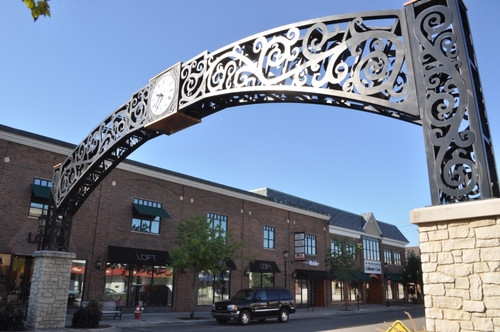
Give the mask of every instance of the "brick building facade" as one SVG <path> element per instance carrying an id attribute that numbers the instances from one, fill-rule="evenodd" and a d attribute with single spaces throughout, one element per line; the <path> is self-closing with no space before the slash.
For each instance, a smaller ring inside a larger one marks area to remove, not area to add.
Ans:
<path id="1" fill-rule="evenodd" d="M 297 306 L 328 306 L 343 302 L 342 284 L 332 280 L 332 273 L 325 268 L 325 258 L 332 248 L 335 239 L 343 238 L 364 248 L 357 260 L 364 273 L 354 276 L 349 288 L 350 300 L 355 301 L 358 293 L 363 303 L 383 303 L 386 299 L 403 300 L 406 296 L 398 275 L 404 264 L 406 239 L 396 227 L 376 220 L 373 214 L 357 215 L 266 188 L 248 192 L 136 162 L 127 160 L 110 173 L 98 186 L 73 218 L 69 250 L 77 255 L 73 262 L 68 301 L 69 306 L 78 306 L 82 300 L 93 298 L 116 301 L 120 306 L 131 307 L 139 303 L 163 310 L 188 311 L 190 294 L 189 276 L 179 273 L 173 275 L 168 267 L 168 254 L 175 242 L 175 227 L 182 220 L 195 214 L 204 215 L 232 230 L 237 239 L 246 243 L 248 252 L 257 258 L 254 262 L 226 261 L 227 270 L 218 275 L 203 272 L 199 277 L 198 305 L 206 305 L 233 294 L 240 288 L 264 285 L 285 286 L 296 295 Z M 4 126 L 0 126 L 0 296 L 28 297 L 32 266 L 32 254 L 37 250 L 38 218 L 47 207 L 53 166 L 63 161 L 74 148 L 71 144 Z M 285 259 L 284 250 L 290 255 Z"/>

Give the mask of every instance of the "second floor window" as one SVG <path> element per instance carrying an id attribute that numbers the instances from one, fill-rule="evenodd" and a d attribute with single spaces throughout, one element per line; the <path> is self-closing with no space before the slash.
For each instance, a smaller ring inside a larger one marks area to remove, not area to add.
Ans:
<path id="1" fill-rule="evenodd" d="M 228 220 L 227 216 L 217 214 L 213 213 L 207 213 L 207 219 L 211 226 L 211 227 L 215 228 L 220 227 L 220 235 L 226 238 L 226 234 L 227 230 Z"/>
<path id="2" fill-rule="evenodd" d="M 394 264 L 397 265 L 402 265 L 401 254 L 401 252 L 394 252 Z"/>
<path id="3" fill-rule="evenodd" d="M 386 264 L 390 264 L 394 263 L 392 261 L 392 255 L 391 250 L 387 249 L 384 249 L 384 263 Z"/>
<path id="4" fill-rule="evenodd" d="M 133 215 L 131 229 L 133 231 L 155 234 L 160 234 L 160 222 L 161 218 L 171 218 L 163 208 L 161 203 L 135 198 L 133 205 Z"/>
<path id="5" fill-rule="evenodd" d="M 305 237 L 305 253 L 309 255 L 317 255 L 316 238 L 316 236 L 306 234 Z"/>
<path id="6" fill-rule="evenodd" d="M 380 253 L 379 240 L 375 238 L 369 237 L 363 237 L 363 246 L 364 260 L 367 260 L 380 261 Z"/>
<path id="7" fill-rule="evenodd" d="M 264 241 L 263 246 L 264 248 L 271 249 L 275 249 L 275 228 L 270 226 L 264 226 L 263 241 Z"/>
<path id="8" fill-rule="evenodd" d="M 29 216 L 38 218 L 41 214 L 47 214 L 51 193 L 51 189 L 52 183 L 51 181 L 38 178 L 35 178 L 32 187 L 32 196 L 30 201 Z"/>

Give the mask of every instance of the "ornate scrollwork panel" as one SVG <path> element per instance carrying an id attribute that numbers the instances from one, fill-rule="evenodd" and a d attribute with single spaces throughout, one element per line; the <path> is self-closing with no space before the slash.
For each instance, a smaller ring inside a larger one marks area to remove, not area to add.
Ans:
<path id="1" fill-rule="evenodd" d="M 281 101 L 288 102 L 306 102 L 348 107 L 395 117 L 415 123 L 419 122 L 412 76 L 408 72 L 408 58 L 410 53 L 404 43 L 407 32 L 403 12 L 398 10 L 360 14 L 356 16 L 338 16 L 303 22 L 272 30 L 240 41 L 213 53 L 205 52 L 183 64 L 181 74 L 182 84 L 179 108 L 191 116 L 201 118 L 226 107 L 252 103 Z"/>
<path id="2" fill-rule="evenodd" d="M 414 65 L 422 75 L 416 82 L 419 93 L 419 103 L 423 111 L 421 115 L 426 142 L 433 205 L 464 201 L 481 198 L 498 197 L 498 182 L 492 156 L 488 151 L 492 151 L 491 146 L 485 150 L 485 146 L 492 144 L 488 129 L 479 119 L 485 116 L 484 109 L 477 107 L 481 102 L 477 94 L 480 81 L 473 81 L 470 64 L 475 65 L 475 61 L 467 51 L 472 49 L 472 45 L 466 45 L 469 41 L 470 36 L 463 36 L 464 26 L 460 16 L 466 13 L 460 11 L 461 1 L 450 0 L 447 6 L 430 3 L 409 8 L 409 19 L 416 41 L 413 45 Z"/>
<path id="3" fill-rule="evenodd" d="M 105 176 L 112 169 L 148 139 L 159 135 L 144 129 L 144 125 L 152 121 L 151 116 L 147 111 L 147 107 L 149 87 L 145 87 L 135 93 L 129 101 L 115 111 L 102 122 L 80 143 L 66 160 L 54 170 L 52 192 L 56 208 L 60 211 L 62 206 L 74 212 L 78 209 L 79 204 Z"/>

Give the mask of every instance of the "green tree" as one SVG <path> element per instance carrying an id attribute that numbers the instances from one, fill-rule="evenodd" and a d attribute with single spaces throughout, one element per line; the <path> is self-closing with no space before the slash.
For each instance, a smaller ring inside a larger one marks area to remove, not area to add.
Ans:
<path id="1" fill-rule="evenodd" d="M 348 310 L 349 292 L 348 284 L 355 280 L 355 275 L 362 272 L 357 262 L 356 258 L 361 249 L 360 244 L 356 244 L 349 242 L 344 238 L 339 240 L 340 239 L 332 238 L 333 245 L 329 255 L 326 258 L 325 262 L 330 271 L 330 272 L 335 279 L 342 282 L 345 305 L 345 310 Z"/>
<path id="2" fill-rule="evenodd" d="M 31 11 L 35 23 L 38 18 L 41 15 L 50 17 L 50 7 L 48 3 L 49 0 L 22 0 L 25 4 Z"/>
<path id="3" fill-rule="evenodd" d="M 423 288 L 423 284 L 422 267 L 421 258 L 413 254 L 408 256 L 406 260 L 405 265 L 403 270 L 402 279 L 406 281 L 407 285 L 413 284 L 415 292 L 416 298 L 422 298 L 423 296 L 422 292 Z"/>
<path id="4" fill-rule="evenodd" d="M 198 276 L 200 272 L 211 273 L 220 273 L 223 268 L 222 260 L 227 260 L 250 259 L 244 255 L 243 249 L 246 248 L 246 244 L 240 241 L 236 241 L 231 230 L 224 231 L 220 226 L 212 227 L 212 221 L 200 215 L 195 215 L 182 221 L 177 228 L 177 236 L 176 243 L 170 254 L 171 264 L 175 272 L 186 270 L 191 272 L 191 288 L 190 311 L 190 318 L 193 318 L 197 303 L 196 302 Z"/>

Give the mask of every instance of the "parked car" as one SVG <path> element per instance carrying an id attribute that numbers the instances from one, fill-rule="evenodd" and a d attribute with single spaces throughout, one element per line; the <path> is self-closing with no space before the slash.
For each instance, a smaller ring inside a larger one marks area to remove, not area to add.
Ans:
<path id="1" fill-rule="evenodd" d="M 232 320 L 236 321 L 242 325 L 247 325 L 252 320 L 264 321 L 268 318 L 277 318 L 279 322 L 284 323 L 289 322 L 289 315 L 296 312 L 295 303 L 292 295 L 287 289 L 281 288 L 254 288 L 252 289 L 243 289 L 238 291 L 231 299 L 214 303 L 211 313 L 218 323 L 224 324 Z"/>

